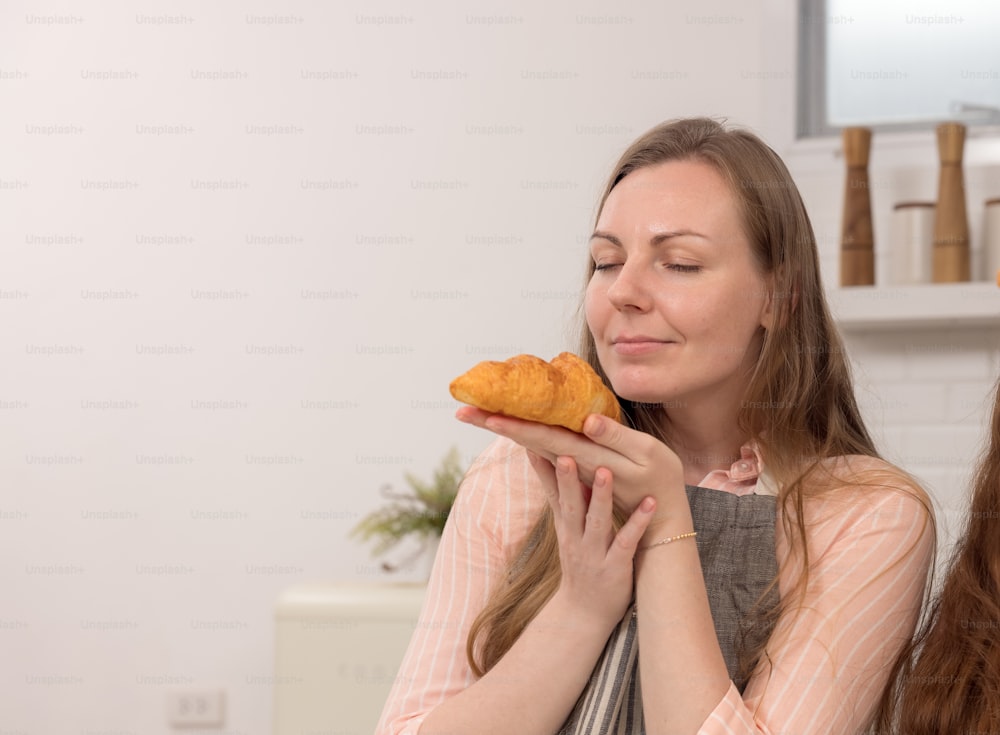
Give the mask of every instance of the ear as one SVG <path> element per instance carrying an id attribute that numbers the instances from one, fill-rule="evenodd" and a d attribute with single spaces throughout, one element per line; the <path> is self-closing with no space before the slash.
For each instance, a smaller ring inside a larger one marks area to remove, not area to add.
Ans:
<path id="1" fill-rule="evenodd" d="M 761 311 L 760 322 L 761 326 L 766 330 L 772 329 L 776 318 L 778 297 L 775 291 L 775 278 L 772 273 L 766 280 L 765 293 L 765 302 Z"/>
<path id="2" fill-rule="evenodd" d="M 767 277 L 766 286 L 766 301 L 761 313 L 760 325 L 768 330 L 773 329 L 779 316 L 782 320 L 782 326 L 786 323 L 792 313 L 796 311 L 799 301 L 799 290 L 793 287 L 790 291 L 778 292 L 777 287 L 777 275 L 773 273 Z M 790 302 L 786 308 L 782 302 L 786 300 Z M 787 283 L 788 279 L 782 279 L 782 282 Z"/>

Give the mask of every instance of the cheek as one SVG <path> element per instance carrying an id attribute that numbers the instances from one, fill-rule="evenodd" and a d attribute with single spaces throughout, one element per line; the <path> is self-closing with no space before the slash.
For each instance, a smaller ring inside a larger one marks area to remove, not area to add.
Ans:
<path id="1" fill-rule="evenodd" d="M 734 304 L 725 320 L 725 327 L 719 333 L 720 337 L 718 347 L 723 351 L 734 361 L 741 361 L 754 352 L 754 345 L 760 338 L 761 326 L 757 317 L 757 312 L 745 300 L 740 303 Z"/>
<path id="2" fill-rule="evenodd" d="M 730 284 L 710 308 L 714 313 L 728 315 L 727 321 L 731 323 L 750 322 L 757 323 L 762 312 L 764 304 L 763 285 L 749 280 Z"/>
<path id="3" fill-rule="evenodd" d="M 601 315 L 602 311 L 601 304 L 607 301 L 594 285 L 593 279 L 587 285 L 584 295 L 584 313 L 587 324 L 593 334 L 596 328 L 601 323 Z"/>
<path id="4" fill-rule="evenodd" d="M 757 305 L 735 292 L 731 292 L 722 298 L 694 300 L 684 309 L 683 330 L 687 338 L 706 343 L 722 360 L 731 357 L 737 360 L 742 358 L 743 354 L 759 328 Z M 681 317 L 677 316 L 676 321 L 681 322 Z"/>

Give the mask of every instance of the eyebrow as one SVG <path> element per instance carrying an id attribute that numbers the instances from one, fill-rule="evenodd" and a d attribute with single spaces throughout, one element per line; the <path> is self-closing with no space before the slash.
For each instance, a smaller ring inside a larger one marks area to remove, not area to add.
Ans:
<path id="1" fill-rule="evenodd" d="M 691 230 L 681 229 L 683 230 L 670 231 L 658 233 L 653 236 L 650 241 L 650 245 L 657 246 L 668 240 L 679 237 L 686 236 L 704 239 L 708 239 L 705 235 Z M 613 234 L 598 230 L 595 230 L 590 239 L 605 239 L 620 248 L 624 247 L 620 239 Z"/>

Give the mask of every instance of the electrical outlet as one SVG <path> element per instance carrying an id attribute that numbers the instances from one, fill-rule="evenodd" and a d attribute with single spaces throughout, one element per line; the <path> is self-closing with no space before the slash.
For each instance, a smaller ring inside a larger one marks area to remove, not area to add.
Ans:
<path id="1" fill-rule="evenodd" d="M 223 727 L 225 718 L 225 691 L 221 689 L 210 688 L 198 689 L 193 688 L 169 692 L 167 700 L 167 723 L 173 727 Z"/>

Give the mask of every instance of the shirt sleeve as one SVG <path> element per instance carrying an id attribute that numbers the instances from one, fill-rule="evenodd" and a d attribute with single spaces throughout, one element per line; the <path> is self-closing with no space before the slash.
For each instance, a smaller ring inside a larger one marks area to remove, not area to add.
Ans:
<path id="1" fill-rule="evenodd" d="M 791 733 L 846 735 L 864 731 L 873 718 L 895 658 L 912 635 L 917 622 L 934 549 L 934 526 L 929 507 L 922 502 L 922 491 L 902 484 L 897 475 L 893 486 L 873 484 L 842 488 L 806 502 L 804 513 L 808 539 L 809 575 L 801 602 L 794 595 L 794 586 L 804 570 L 801 554 L 792 554 L 780 515 L 776 527 L 776 553 L 780 562 L 779 589 L 787 608 L 782 612 L 764 654 L 766 662 L 758 668 L 741 697 L 733 684 L 699 731 L 701 735 L 735 735 Z M 891 471 L 879 472 L 884 479 Z"/>
<path id="2" fill-rule="evenodd" d="M 496 439 L 475 461 L 463 480 L 446 523 L 417 624 L 377 726 L 376 735 L 416 735 L 426 715 L 440 703 L 471 685 L 474 676 L 466 660 L 466 642 L 472 623 L 485 605 L 493 588 L 501 579 L 510 561 L 510 552 L 524 540 L 542 510 L 545 501 L 524 450 L 506 439 Z"/>

